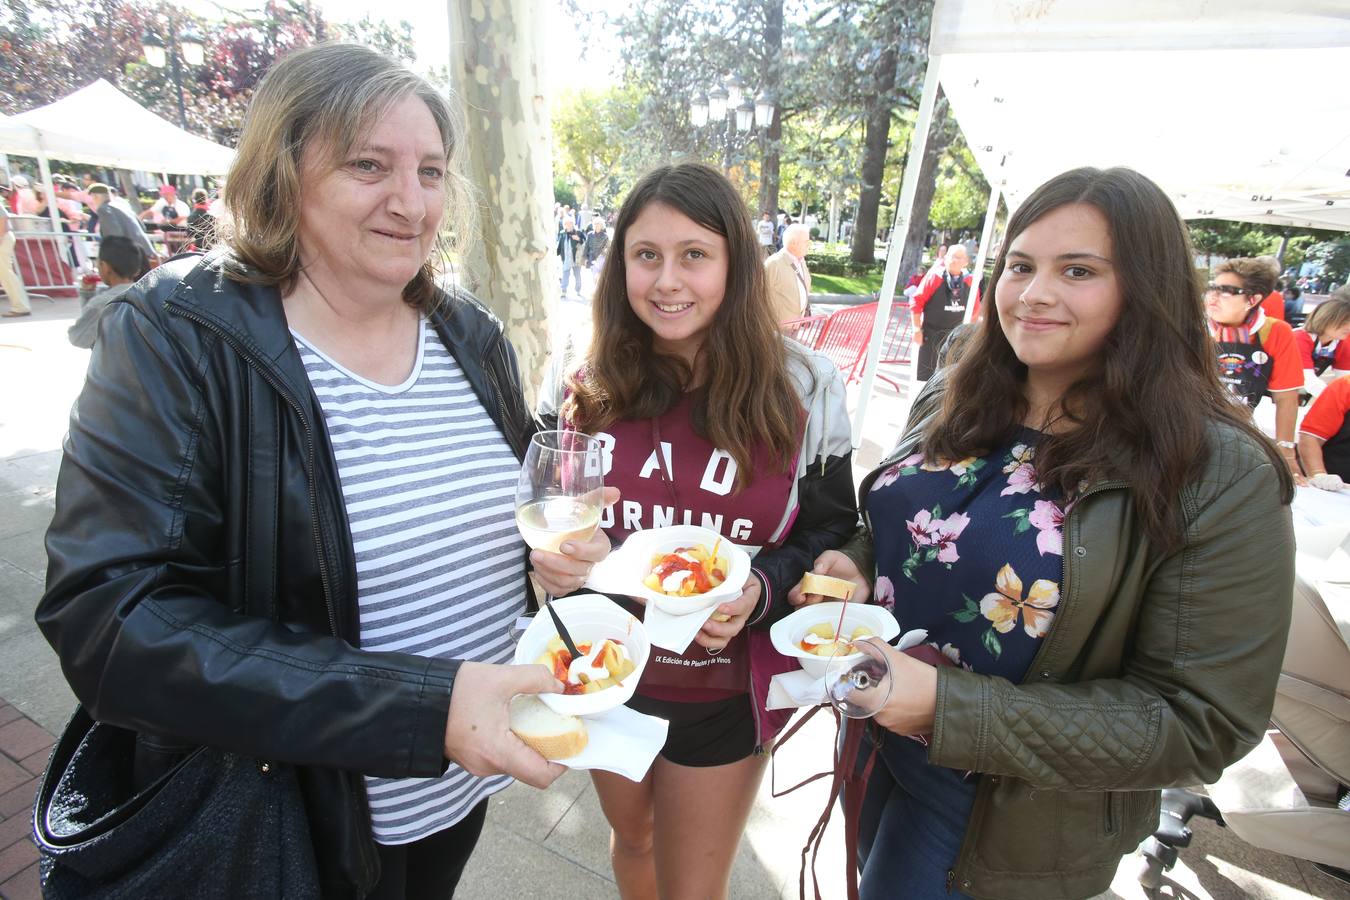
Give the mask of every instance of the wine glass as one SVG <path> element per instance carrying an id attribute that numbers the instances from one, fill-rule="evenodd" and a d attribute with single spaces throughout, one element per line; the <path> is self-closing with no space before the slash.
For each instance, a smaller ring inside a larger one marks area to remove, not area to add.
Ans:
<path id="1" fill-rule="evenodd" d="M 532 438 L 518 480 L 516 492 L 516 523 L 525 541 L 532 549 L 556 552 L 568 540 L 588 540 L 598 527 L 603 495 L 602 454 L 600 441 L 579 431 L 538 431 Z"/>
<path id="2" fill-rule="evenodd" d="M 824 678 L 826 693 L 832 706 L 847 718 L 863 719 L 872 717 L 885 705 L 891 694 L 893 683 L 889 662 L 879 642 L 871 640 L 853 641 L 853 653 L 837 653 L 829 659 Z"/>

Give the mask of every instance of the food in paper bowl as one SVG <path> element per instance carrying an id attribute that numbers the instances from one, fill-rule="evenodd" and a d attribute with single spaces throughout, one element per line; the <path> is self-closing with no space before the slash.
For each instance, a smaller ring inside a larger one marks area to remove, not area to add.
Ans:
<path id="1" fill-rule="evenodd" d="M 633 533 L 626 541 L 623 550 L 629 570 L 624 578 L 625 586 L 615 588 L 671 615 L 683 615 L 703 611 L 738 597 L 750 574 L 751 562 L 747 552 L 710 529 L 697 526 L 670 526 Z M 694 568 L 701 569 L 708 580 L 708 588 L 702 589 Z M 662 560 L 669 564 L 665 575 L 660 575 Z M 675 577 L 678 571 L 691 571 L 691 575 Z M 660 579 L 654 589 L 650 580 L 654 575 Z M 673 592 L 664 589 L 667 582 Z"/>
<path id="2" fill-rule="evenodd" d="M 724 558 L 718 555 L 721 543 L 720 537 L 710 550 L 704 544 L 696 543 L 686 547 L 678 547 L 669 552 L 653 554 L 651 560 L 651 571 L 644 579 L 644 585 L 650 590 L 674 597 L 687 597 L 708 592 L 725 582 L 728 564 Z"/>
<path id="3" fill-rule="evenodd" d="M 576 683 L 569 693 L 544 693 L 537 696 L 547 707 L 563 715 L 585 716 L 602 713 L 624 704 L 634 693 L 650 654 L 650 644 L 642 622 L 603 595 L 583 594 L 554 600 L 552 605 L 584 655 L 582 659 L 572 660 L 562 644 L 552 620 L 546 610 L 537 613 L 517 643 L 514 655 L 515 664 L 544 664 L 566 685 Z M 557 666 L 563 657 L 568 657 L 561 671 Z"/>
<path id="4" fill-rule="evenodd" d="M 783 655 L 799 659 L 803 669 L 817 678 L 823 676 L 840 643 L 850 650 L 852 641 L 874 636 L 889 642 L 899 635 L 900 627 L 893 615 L 883 607 L 859 603 L 823 602 L 801 608 L 770 626 L 770 636 L 774 647 Z M 818 652 L 827 642 L 831 645 L 827 652 Z M 841 610 L 843 614 L 843 626 L 839 627 Z M 862 657 L 860 652 L 845 655 Z M 864 635 L 860 629 L 870 633 Z"/>
<path id="5" fill-rule="evenodd" d="M 865 625 L 858 625 L 846 638 L 836 633 L 834 623 L 821 622 L 808 628 L 798 645 L 803 650 L 814 655 L 829 658 L 838 654 L 849 655 L 860 651 L 854 649 L 853 642 L 877 635 Z"/>
<path id="6" fill-rule="evenodd" d="M 549 668 L 564 685 L 564 695 L 586 694 L 617 687 L 636 667 L 620 640 L 607 638 L 596 642 L 578 641 L 577 648 L 581 656 L 574 659 L 559 636 L 555 635 L 548 643 L 544 652 L 535 662 Z"/>

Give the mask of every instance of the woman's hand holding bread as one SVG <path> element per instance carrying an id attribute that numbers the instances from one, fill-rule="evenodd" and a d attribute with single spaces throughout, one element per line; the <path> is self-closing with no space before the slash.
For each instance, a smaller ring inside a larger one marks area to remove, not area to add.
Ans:
<path id="1" fill-rule="evenodd" d="M 846 600 L 857 603 L 866 603 L 870 596 L 870 587 L 865 577 L 861 574 L 852 560 L 844 554 L 830 549 L 821 554 L 803 581 L 791 589 L 788 595 L 788 602 L 794 606 L 810 605 L 827 600 Z M 838 582 L 851 582 L 851 590 L 845 585 Z"/>
<path id="2" fill-rule="evenodd" d="M 564 771 L 564 767 L 545 759 L 519 739 L 509 728 L 509 705 L 515 695 L 562 691 L 562 685 L 545 667 L 538 665 L 492 665 L 465 661 L 460 667 L 453 683 L 444 741 L 445 756 L 473 775 L 484 776 L 503 773 L 538 788 L 546 788 Z"/>

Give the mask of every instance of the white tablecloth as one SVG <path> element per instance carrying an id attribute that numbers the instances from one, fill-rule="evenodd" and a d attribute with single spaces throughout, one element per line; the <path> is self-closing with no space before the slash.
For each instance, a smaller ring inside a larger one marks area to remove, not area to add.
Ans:
<path id="1" fill-rule="evenodd" d="M 1297 487 L 1292 506 L 1295 528 L 1303 526 L 1350 525 L 1350 490 L 1330 492 L 1311 487 Z"/>

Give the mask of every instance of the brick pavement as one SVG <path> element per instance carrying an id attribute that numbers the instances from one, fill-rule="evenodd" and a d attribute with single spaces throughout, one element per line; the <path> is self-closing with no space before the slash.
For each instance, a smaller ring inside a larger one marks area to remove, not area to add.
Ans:
<path id="1" fill-rule="evenodd" d="M 51 734 L 26 717 L 12 705 L 0 700 L 0 897 L 4 900 L 33 900 L 40 897 L 36 849 L 31 836 L 31 811 L 38 781 L 55 738 Z"/>

